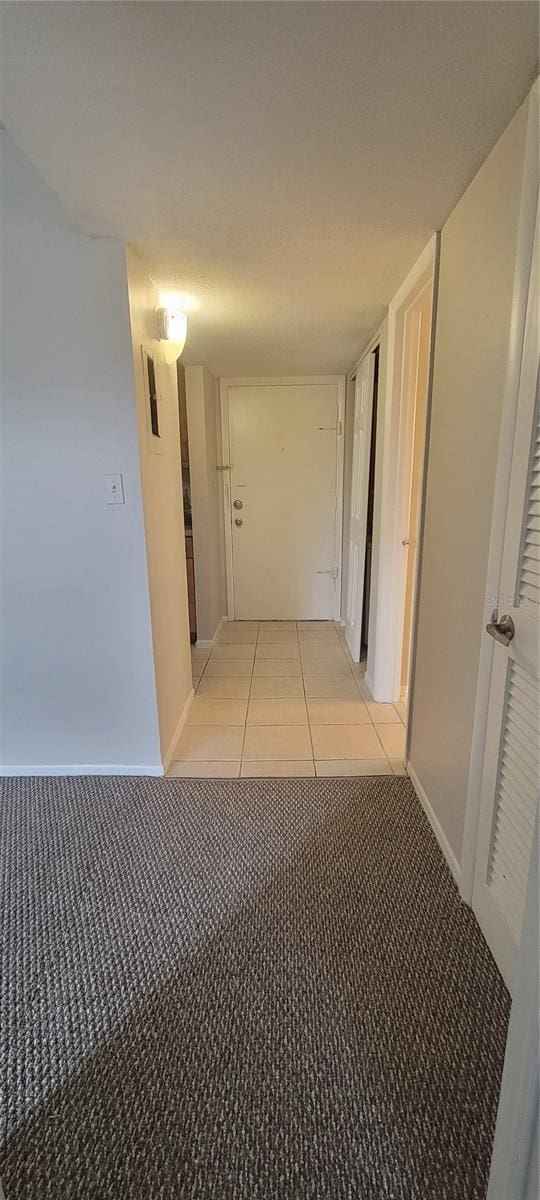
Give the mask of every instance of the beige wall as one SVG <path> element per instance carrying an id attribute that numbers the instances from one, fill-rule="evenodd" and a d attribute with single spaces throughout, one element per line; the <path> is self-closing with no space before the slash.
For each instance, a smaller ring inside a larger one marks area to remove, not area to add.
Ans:
<path id="1" fill-rule="evenodd" d="M 409 761 L 459 863 L 461 855 L 480 643 L 485 612 L 485 586 L 492 503 L 510 322 L 527 115 L 527 103 L 518 112 L 457 205 L 442 230 L 439 288 L 424 538 L 420 588 L 417 645 L 413 690 Z"/>
<path id="2" fill-rule="evenodd" d="M 128 247 L 127 256 L 129 299 L 131 321 L 145 532 L 147 550 L 153 647 L 162 760 L 166 760 L 173 748 L 179 725 L 192 689 L 181 476 L 176 365 L 168 366 L 159 363 L 159 344 L 155 340 L 155 314 L 157 295 L 137 256 Z M 158 389 L 161 394 L 159 409 L 161 454 L 154 452 L 148 430 L 146 393 L 141 349 L 144 344 L 155 357 Z"/>
<path id="3" fill-rule="evenodd" d="M 220 433 L 218 426 L 218 406 L 219 400 L 217 380 L 205 366 L 194 365 L 185 367 L 187 412 L 189 441 L 190 471 L 198 641 L 212 640 L 220 622 L 226 611 L 226 596 L 223 537 L 220 516 L 221 479 L 216 467 L 221 460 Z"/>

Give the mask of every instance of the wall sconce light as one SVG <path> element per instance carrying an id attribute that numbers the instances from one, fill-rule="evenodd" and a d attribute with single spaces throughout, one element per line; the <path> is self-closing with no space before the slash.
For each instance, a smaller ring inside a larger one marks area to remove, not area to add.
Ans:
<path id="1" fill-rule="evenodd" d="M 187 335 L 187 317 L 185 313 L 180 311 L 173 311 L 165 307 L 157 308 L 157 318 L 159 338 L 162 343 L 163 359 L 168 366 L 174 364 L 180 356 L 184 348 Z"/>

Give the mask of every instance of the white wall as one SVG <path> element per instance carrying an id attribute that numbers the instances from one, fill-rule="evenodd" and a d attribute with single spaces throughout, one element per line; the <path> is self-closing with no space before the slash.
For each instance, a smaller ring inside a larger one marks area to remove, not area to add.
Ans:
<path id="1" fill-rule="evenodd" d="M 63 207 L 7 135 L 0 132 L 2 240 L 1 300 L 2 500 L 1 553 L 1 759 L 6 768 L 114 767 L 159 769 L 160 760 L 130 338 L 123 243 L 114 239 L 90 239 L 72 225 Z M 104 475 L 123 473 L 126 504 L 111 506 L 106 503 Z"/>
<path id="2" fill-rule="evenodd" d="M 411 718 L 409 761 L 458 864 L 461 859 L 478 665 L 485 604 L 485 581 L 505 371 L 509 342 L 513 284 L 528 104 L 522 106 L 468 188 L 442 230 L 424 540 L 419 595 L 418 624 Z"/>
<path id="3" fill-rule="evenodd" d="M 170 759 L 192 695 L 192 684 L 181 475 L 180 444 L 176 366 L 162 364 L 159 344 L 155 339 L 158 296 L 140 261 L 132 249 L 127 249 L 128 284 L 132 334 L 137 418 L 150 595 L 151 616 L 161 755 L 166 766 Z M 160 401 L 159 406 L 160 439 L 153 439 L 149 426 L 147 396 L 144 380 L 142 346 L 154 357 Z"/>
<path id="4" fill-rule="evenodd" d="M 198 641 L 208 641 L 213 639 L 219 624 L 227 609 L 226 592 L 224 534 L 222 526 L 221 501 L 222 493 L 221 478 L 216 468 L 221 461 L 221 434 L 219 420 L 219 383 L 205 366 L 188 364 L 185 368 L 186 394 L 189 446 L 191 496 Z"/>

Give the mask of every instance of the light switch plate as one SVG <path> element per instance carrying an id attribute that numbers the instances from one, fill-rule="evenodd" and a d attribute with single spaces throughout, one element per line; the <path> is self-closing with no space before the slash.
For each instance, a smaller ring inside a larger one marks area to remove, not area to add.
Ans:
<path id="1" fill-rule="evenodd" d="M 124 504 L 125 502 L 123 483 L 123 477 L 121 473 L 118 474 L 105 474 L 106 504 Z"/>

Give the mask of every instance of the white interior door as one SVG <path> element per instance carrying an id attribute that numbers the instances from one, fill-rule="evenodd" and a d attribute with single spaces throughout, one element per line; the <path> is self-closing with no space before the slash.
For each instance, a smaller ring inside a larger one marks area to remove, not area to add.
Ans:
<path id="1" fill-rule="evenodd" d="M 339 569 L 338 554 L 338 453 L 339 381 L 328 383 L 273 384 L 228 386 L 231 534 L 233 570 L 234 613 L 236 619 L 332 619 L 337 613 Z"/>
<path id="2" fill-rule="evenodd" d="M 491 633 L 502 640 L 494 640 L 486 738 L 480 796 L 480 815 L 473 897 L 473 908 L 507 985 L 511 988 L 520 940 L 531 850 L 540 784 L 540 686 L 539 663 L 540 620 L 540 432 L 538 402 L 538 229 L 537 225 L 515 428 L 499 590 L 495 598 Z"/>
<path id="3" fill-rule="evenodd" d="M 350 521 L 349 530 L 348 582 L 346 612 L 346 639 L 354 661 L 358 662 L 360 658 L 363 604 L 370 452 L 373 399 L 374 369 L 375 363 L 374 355 L 371 351 L 364 358 L 357 371 L 355 385 Z"/>

